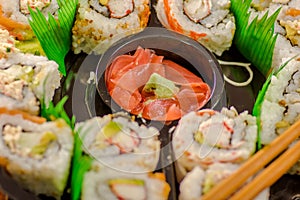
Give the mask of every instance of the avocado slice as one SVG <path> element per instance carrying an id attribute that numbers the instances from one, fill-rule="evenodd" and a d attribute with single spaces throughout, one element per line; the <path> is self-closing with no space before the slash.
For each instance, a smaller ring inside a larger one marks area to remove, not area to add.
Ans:
<path id="1" fill-rule="evenodd" d="M 194 134 L 194 140 L 200 144 L 203 144 L 204 140 L 204 136 L 202 132 L 200 131 L 196 131 Z"/>
<path id="2" fill-rule="evenodd" d="M 110 121 L 109 123 L 104 126 L 101 130 L 102 133 L 107 137 L 111 137 L 115 135 L 122 130 L 122 126 L 121 124 L 114 121 Z"/>
<path id="3" fill-rule="evenodd" d="M 121 124 L 114 121 L 111 121 L 104 126 L 101 129 L 97 134 L 95 143 L 98 148 L 102 149 L 106 147 L 107 145 L 104 141 L 109 138 L 111 138 L 116 135 L 122 130 L 122 126 Z"/>
<path id="4" fill-rule="evenodd" d="M 45 56 L 45 54 L 42 47 L 41 46 L 37 38 L 33 38 L 29 40 L 17 41 L 16 44 L 16 48 L 18 48 L 21 52 L 26 53 L 32 53 L 30 54 Z"/>
<path id="5" fill-rule="evenodd" d="M 57 136 L 54 133 L 50 132 L 45 132 L 41 138 L 39 142 L 39 143 L 32 147 L 31 152 L 30 154 L 33 155 L 43 155 L 47 149 L 50 143 L 56 140 L 57 140 Z"/>

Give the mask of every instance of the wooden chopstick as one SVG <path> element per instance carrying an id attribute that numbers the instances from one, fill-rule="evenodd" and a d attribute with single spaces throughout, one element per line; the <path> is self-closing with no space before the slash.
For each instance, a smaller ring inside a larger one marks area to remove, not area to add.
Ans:
<path id="1" fill-rule="evenodd" d="M 243 185 L 247 180 L 253 176 L 277 156 L 286 149 L 287 149 L 290 144 L 300 136 L 300 120 L 299 120 L 291 126 L 285 132 L 279 136 L 269 144 L 255 154 L 238 169 L 238 170 L 215 186 L 206 194 L 201 198 L 204 200 L 222 200 L 227 199 Z M 282 162 L 291 162 L 290 165 L 292 165 L 295 158 L 292 160 L 285 160 Z M 292 152 L 296 151 L 296 148 L 292 148 L 292 149 L 286 152 Z M 276 176 L 273 172 L 269 176 Z M 286 159 L 287 156 L 285 156 L 281 159 Z M 242 199 L 246 198 L 244 195 Z M 297 142 L 297 148 L 299 145 Z"/>
<path id="2" fill-rule="evenodd" d="M 300 158 L 300 141 L 299 141 L 291 148 L 290 148 L 286 151 L 278 158 L 273 162 L 265 169 L 250 182 L 241 189 L 230 198 L 232 200 L 239 200 L 241 199 L 246 200 L 250 200 L 254 198 L 262 191 L 273 184 L 292 167 Z"/>

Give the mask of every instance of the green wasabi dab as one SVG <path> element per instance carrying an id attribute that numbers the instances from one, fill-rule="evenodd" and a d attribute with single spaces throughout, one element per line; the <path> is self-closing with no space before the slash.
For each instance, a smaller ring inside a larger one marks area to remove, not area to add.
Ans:
<path id="1" fill-rule="evenodd" d="M 145 85 L 143 89 L 143 92 L 150 93 L 154 93 L 157 98 L 159 99 L 168 98 L 172 98 L 179 90 L 179 89 L 172 81 L 165 78 L 156 73 L 153 73 L 150 77 L 148 81 Z"/>

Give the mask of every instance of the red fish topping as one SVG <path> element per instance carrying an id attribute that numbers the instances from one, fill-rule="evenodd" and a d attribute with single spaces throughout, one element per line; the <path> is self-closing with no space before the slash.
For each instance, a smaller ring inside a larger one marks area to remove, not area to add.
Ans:
<path id="1" fill-rule="evenodd" d="M 108 68 L 105 73 L 105 79 L 107 88 L 112 98 L 119 106 L 135 115 L 141 115 L 143 118 L 151 120 L 168 121 L 179 119 L 183 115 L 191 111 L 194 111 L 199 109 L 205 105 L 209 99 L 211 90 L 209 86 L 198 77 L 188 70 L 170 60 L 164 60 L 164 57 L 156 55 L 154 51 L 149 49 L 145 49 L 138 47 L 134 55 L 122 55 L 117 57 Z M 148 84 L 152 77 L 159 81 Z"/>

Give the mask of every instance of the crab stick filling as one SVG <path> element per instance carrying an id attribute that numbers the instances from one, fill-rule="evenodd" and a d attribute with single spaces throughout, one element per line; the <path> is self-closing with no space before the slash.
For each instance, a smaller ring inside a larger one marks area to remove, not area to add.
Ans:
<path id="1" fill-rule="evenodd" d="M 118 149 L 119 153 L 123 154 L 124 153 L 128 153 L 133 151 L 133 149 L 137 147 L 140 143 L 140 139 L 138 135 L 132 130 L 127 130 L 123 129 L 122 124 L 112 121 L 107 124 L 97 133 L 96 138 L 94 145 L 96 147 L 102 149 L 111 147 L 116 148 Z"/>

